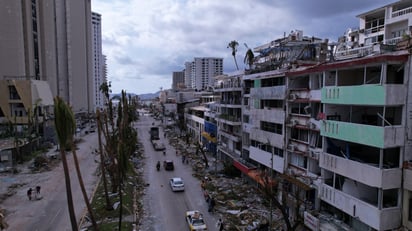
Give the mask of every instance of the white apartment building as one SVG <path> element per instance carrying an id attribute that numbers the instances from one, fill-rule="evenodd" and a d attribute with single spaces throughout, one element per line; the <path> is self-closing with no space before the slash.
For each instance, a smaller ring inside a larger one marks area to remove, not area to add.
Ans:
<path id="1" fill-rule="evenodd" d="M 0 30 L 0 79 L 30 79 L 47 81 L 54 96 L 60 96 L 70 104 L 75 112 L 85 111 L 90 113 L 94 109 L 90 99 L 92 95 L 92 65 L 91 12 L 91 5 L 90 1 L 77 0 L 69 1 L 60 0 L 26 1 L 5 0 L 0 2 L 0 19 L 1 23 Z"/>
<path id="2" fill-rule="evenodd" d="M 200 57 L 196 57 L 192 63 L 191 66 L 190 81 L 191 79 L 191 88 L 198 90 L 198 91 L 207 89 L 208 87 L 213 86 L 213 77 L 223 74 L 223 58 Z"/>
<path id="3" fill-rule="evenodd" d="M 94 111 L 99 108 L 103 108 L 105 103 L 104 94 L 100 90 L 100 86 L 106 81 L 105 74 L 106 74 L 105 69 L 106 68 L 105 64 L 106 60 L 102 53 L 102 30 L 101 32 L 102 24 L 101 15 L 92 11 L 92 38 L 93 44 L 92 42 L 93 48 L 92 50 L 93 54 L 93 69 L 92 90 L 93 94 L 91 99 L 94 107 Z"/>
<path id="4" fill-rule="evenodd" d="M 357 16 L 360 21 L 359 29 L 360 33 L 359 39 L 360 43 L 366 46 L 374 43 L 381 42 L 385 44 L 395 44 L 401 40 L 404 35 L 411 35 L 412 23 L 412 19 L 411 15 L 412 11 L 412 1 L 408 0 L 401 0 L 364 13 Z"/>

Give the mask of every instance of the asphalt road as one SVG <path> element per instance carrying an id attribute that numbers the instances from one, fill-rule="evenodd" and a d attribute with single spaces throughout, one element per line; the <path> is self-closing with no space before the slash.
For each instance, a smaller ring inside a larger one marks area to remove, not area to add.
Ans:
<path id="1" fill-rule="evenodd" d="M 158 126 L 160 121 L 155 121 L 152 117 L 146 116 L 141 116 L 139 121 L 135 124 L 138 129 L 139 140 L 143 144 L 145 152 L 145 169 L 144 173 L 145 181 L 150 184 L 146 189 L 146 193 L 143 199 L 146 215 L 142 225 L 141 230 L 148 231 L 176 231 L 189 230 L 185 218 L 185 212 L 188 210 L 198 210 L 203 214 L 209 231 L 217 230 L 215 226 L 217 219 L 215 216 L 207 211 L 207 206 L 200 185 L 200 181 L 196 178 L 192 176 L 192 166 L 181 163 L 181 156 L 176 156 L 176 150 L 168 142 L 164 137 L 163 128 L 160 129 L 160 139 L 165 143 L 166 149 L 166 155 L 161 151 L 155 151 L 150 142 L 149 130 L 154 121 Z M 171 177 L 179 177 L 183 178 L 185 185 L 185 192 L 172 192 L 168 182 Z M 174 160 L 175 171 L 167 171 L 162 168 L 159 172 L 155 169 L 157 161 L 163 162 L 165 159 Z"/>

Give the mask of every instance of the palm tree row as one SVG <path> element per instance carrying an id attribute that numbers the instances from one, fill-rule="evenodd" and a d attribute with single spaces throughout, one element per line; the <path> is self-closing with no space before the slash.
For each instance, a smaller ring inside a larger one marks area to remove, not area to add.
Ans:
<path id="1" fill-rule="evenodd" d="M 108 189 L 110 183 L 112 193 L 119 192 L 120 199 L 119 222 L 119 230 L 121 230 L 122 214 L 123 203 L 122 202 L 122 188 L 124 179 L 129 168 L 129 157 L 136 151 L 137 139 L 137 133 L 131 125 L 137 118 L 136 107 L 130 98 L 126 98 L 126 93 L 122 91 L 122 96 L 117 108 L 117 120 L 115 124 L 114 115 L 116 110 L 109 96 L 110 88 L 109 84 L 105 83 L 99 88 L 104 94 L 108 103 L 106 109 L 102 111 L 96 110 L 96 119 L 98 134 L 100 161 L 100 168 L 102 175 L 107 210 L 113 209 L 109 196 Z M 68 164 L 65 152 L 67 150 L 71 150 L 77 175 L 84 199 L 94 230 L 98 230 L 98 228 L 84 185 L 78 162 L 74 140 L 76 125 L 74 115 L 69 105 L 64 102 L 60 97 L 55 97 L 54 102 L 55 126 L 59 144 L 65 178 L 67 201 L 72 230 L 77 231 L 78 229 L 74 208 Z M 109 176 L 109 181 L 106 177 L 107 172 Z"/>

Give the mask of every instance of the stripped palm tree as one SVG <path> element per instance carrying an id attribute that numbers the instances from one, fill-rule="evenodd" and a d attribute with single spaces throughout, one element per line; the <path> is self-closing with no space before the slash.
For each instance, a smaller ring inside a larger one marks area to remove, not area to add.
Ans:
<path id="1" fill-rule="evenodd" d="M 227 48 L 231 48 L 232 50 L 232 55 L 234 58 L 235 64 L 238 71 L 239 69 L 236 58 L 237 46 L 238 48 L 239 44 L 236 40 L 231 41 L 228 45 Z"/>
<path id="2" fill-rule="evenodd" d="M 83 197 L 84 200 L 89 214 L 89 217 L 92 223 L 94 229 L 92 230 L 97 231 L 99 230 L 95 219 L 94 217 L 92 208 L 86 192 L 79 165 L 78 158 L 77 160 L 76 148 L 73 140 L 73 136 L 71 136 L 72 138 L 70 139 L 72 154 L 73 152 L 73 157 L 75 165 L 76 171 L 81 189 Z M 75 119 L 73 113 L 73 122 L 75 125 Z"/>
<path id="3" fill-rule="evenodd" d="M 248 65 L 249 65 L 249 70 L 253 69 L 252 68 L 252 66 L 254 62 L 254 54 L 252 50 L 252 49 L 249 48 L 245 42 L 244 44 L 247 49 L 248 49 L 245 55 L 244 59 L 244 63 Z"/>
<path id="4" fill-rule="evenodd" d="M 98 135 L 99 148 L 100 158 L 101 173 L 102 175 L 104 190 L 106 202 L 106 209 L 109 210 L 113 210 L 113 207 L 110 201 L 109 195 L 108 194 L 107 183 L 105 167 L 105 162 L 103 149 L 101 137 L 102 129 L 102 120 L 100 110 L 97 109 L 96 112 L 97 123 Z"/>
<path id="5" fill-rule="evenodd" d="M 97 224 L 94 218 L 93 211 L 90 204 L 85 188 L 80 169 L 79 164 L 77 157 L 75 144 L 74 141 L 74 135 L 76 127 L 75 117 L 70 107 L 60 98 L 56 97 L 58 106 L 57 109 L 61 111 L 57 114 L 55 111 L 56 119 L 56 131 L 57 129 L 57 120 L 62 120 L 58 123 L 64 123 L 64 125 L 59 125 L 61 129 L 60 134 L 63 134 L 64 143 L 60 142 L 60 136 L 58 131 L 59 140 L 61 147 L 66 147 L 60 149 L 62 153 L 69 144 L 70 149 L 72 150 L 75 167 L 83 197 L 91 220 L 95 231 L 99 230 Z M 70 185 L 70 176 L 68 179 Z M 66 159 L 64 154 L 63 152 L 64 159 Z M 66 161 L 66 168 L 67 166 L 67 159 Z M 58 115 L 59 113 L 59 119 Z M 67 171 L 68 174 L 68 168 Z"/>
<path id="6" fill-rule="evenodd" d="M 69 171 L 65 151 L 70 137 L 72 137 L 75 131 L 75 124 L 73 121 L 73 115 L 67 104 L 58 96 L 54 98 L 54 104 L 55 126 L 57 135 L 60 148 L 60 154 L 62 159 L 62 163 L 64 172 L 66 189 L 67 201 L 72 230 L 76 231 L 78 230 L 76 218 L 73 203 Z"/>

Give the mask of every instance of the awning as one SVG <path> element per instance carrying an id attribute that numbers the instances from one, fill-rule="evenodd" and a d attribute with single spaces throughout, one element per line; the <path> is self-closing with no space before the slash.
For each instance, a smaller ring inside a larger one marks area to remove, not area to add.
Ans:
<path id="1" fill-rule="evenodd" d="M 249 167 L 246 165 L 242 163 L 237 160 L 233 159 L 233 166 L 234 166 L 242 172 L 246 174 L 248 174 L 249 171 L 257 168 L 253 167 Z"/>
<path id="2" fill-rule="evenodd" d="M 216 137 L 212 137 L 209 133 L 205 132 L 202 132 L 201 136 L 205 138 L 210 142 L 217 143 L 217 139 Z"/>
<path id="3" fill-rule="evenodd" d="M 262 171 L 254 169 L 255 170 L 250 170 L 247 174 L 249 177 L 258 183 L 262 186 L 265 187 L 268 185 L 275 185 L 276 183 L 277 182 L 273 179 L 270 179 L 270 178 L 267 174 L 262 172 Z"/>

